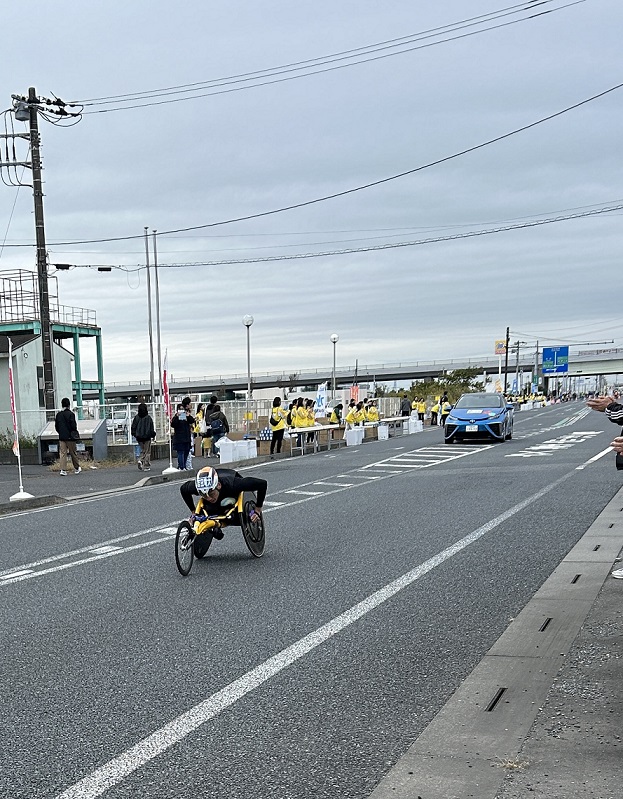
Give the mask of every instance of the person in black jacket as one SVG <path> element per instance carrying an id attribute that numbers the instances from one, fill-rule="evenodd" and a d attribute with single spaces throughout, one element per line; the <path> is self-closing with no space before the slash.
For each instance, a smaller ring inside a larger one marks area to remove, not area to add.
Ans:
<path id="1" fill-rule="evenodd" d="M 174 431 L 172 442 L 173 448 L 177 451 L 178 465 L 178 470 L 186 470 L 186 462 L 191 448 L 192 438 L 192 430 L 195 424 L 194 418 L 184 410 L 183 404 L 178 404 L 176 413 L 171 420 L 171 426 Z"/>
<path id="2" fill-rule="evenodd" d="M 155 428 L 152 417 L 149 415 L 146 403 L 140 403 L 137 410 L 137 414 L 134 418 L 131 427 L 131 433 L 135 438 L 140 447 L 140 453 L 137 462 L 139 470 L 149 471 L 151 467 L 150 462 L 151 442 L 156 436 Z"/>
<path id="3" fill-rule="evenodd" d="M 70 407 L 71 403 L 69 398 L 63 398 L 61 402 L 62 410 L 56 414 L 55 421 L 55 429 L 59 435 L 60 475 L 67 476 L 67 456 L 69 452 L 76 475 L 82 471 L 76 453 L 76 443 L 79 439 L 79 436 L 75 414 L 71 411 Z"/>

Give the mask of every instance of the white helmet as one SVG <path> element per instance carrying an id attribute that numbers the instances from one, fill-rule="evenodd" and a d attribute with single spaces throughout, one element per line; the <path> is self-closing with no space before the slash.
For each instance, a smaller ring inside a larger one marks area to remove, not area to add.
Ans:
<path id="1" fill-rule="evenodd" d="M 216 488 L 219 480 L 218 474 L 214 468 L 210 466 L 204 466 L 197 474 L 195 480 L 196 488 L 200 495 L 205 496 L 209 492 Z"/>

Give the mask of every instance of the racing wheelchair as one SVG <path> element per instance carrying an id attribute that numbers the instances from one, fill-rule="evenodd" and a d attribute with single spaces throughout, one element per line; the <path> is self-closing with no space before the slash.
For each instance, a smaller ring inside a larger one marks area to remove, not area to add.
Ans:
<path id="1" fill-rule="evenodd" d="M 251 554 L 258 559 L 263 555 L 265 543 L 265 532 L 263 516 L 259 514 L 253 522 L 250 518 L 255 508 L 255 498 L 252 494 L 241 492 L 237 499 L 225 498 L 220 503 L 223 510 L 219 515 L 206 515 L 203 510 L 204 501 L 201 497 L 190 520 L 183 520 L 178 526 L 175 539 L 175 556 L 177 568 L 182 576 L 187 576 L 190 572 L 195 557 L 203 559 L 215 537 L 218 541 L 223 537 L 222 530 L 230 526 L 240 526 L 245 543 Z"/>

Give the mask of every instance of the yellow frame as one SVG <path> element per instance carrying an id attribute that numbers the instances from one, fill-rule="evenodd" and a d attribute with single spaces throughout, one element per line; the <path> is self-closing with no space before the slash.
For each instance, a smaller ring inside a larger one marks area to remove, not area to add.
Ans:
<path id="1" fill-rule="evenodd" d="M 241 492 L 236 501 L 226 512 L 221 515 L 210 518 L 202 522 L 195 521 L 193 527 L 196 535 L 200 535 L 215 529 L 221 529 L 228 526 L 231 522 L 231 518 L 236 511 L 242 516 L 244 505 L 244 492 Z M 204 497 L 200 497 L 194 512 L 197 515 L 201 515 L 203 510 Z"/>

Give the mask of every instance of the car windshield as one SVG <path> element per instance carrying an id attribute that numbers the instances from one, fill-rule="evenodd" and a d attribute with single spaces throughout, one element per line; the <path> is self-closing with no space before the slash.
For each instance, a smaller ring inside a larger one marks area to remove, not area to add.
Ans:
<path id="1" fill-rule="evenodd" d="M 503 399 L 500 395 L 493 394 L 479 394 L 463 395 L 457 402 L 455 407 L 461 409 L 474 409 L 497 408 L 505 407 Z"/>

